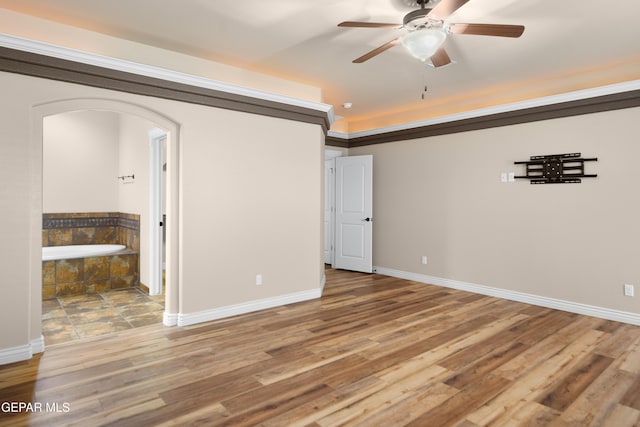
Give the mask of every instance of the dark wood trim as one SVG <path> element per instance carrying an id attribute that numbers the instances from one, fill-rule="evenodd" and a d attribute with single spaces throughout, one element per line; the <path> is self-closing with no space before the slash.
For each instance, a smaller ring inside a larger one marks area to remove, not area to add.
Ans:
<path id="1" fill-rule="evenodd" d="M 0 47 L 0 71 L 20 74 L 124 92 L 238 111 L 320 125 L 326 134 L 330 124 L 327 113 L 320 111 L 293 105 L 184 84 L 170 81 L 57 58 L 4 47 Z"/>
<path id="2" fill-rule="evenodd" d="M 0 47 L 0 71 L 8 72 L 141 95 L 173 100 L 314 124 L 320 125 L 326 135 L 330 125 L 328 115 L 324 112 L 308 108 L 180 83 L 47 56 L 4 47 Z M 632 91 L 507 112 L 396 131 L 386 132 L 375 135 L 345 139 L 329 136 L 325 138 L 325 145 L 345 148 L 349 148 L 485 129 L 497 127 L 640 106 L 640 90 Z"/>
<path id="3" fill-rule="evenodd" d="M 336 143 L 345 143 L 348 148 L 429 137 L 498 127 L 558 118 L 636 107 L 640 106 L 640 90 L 625 92 L 543 106 L 524 109 L 431 125 L 410 129 L 389 132 L 368 136 L 345 139 L 326 136 L 326 145 L 343 146 Z"/>
<path id="4" fill-rule="evenodd" d="M 344 148 L 349 148 L 349 140 L 347 139 L 339 138 L 330 136 L 326 136 L 325 139 L 325 144 L 326 146 L 330 146 Z"/>

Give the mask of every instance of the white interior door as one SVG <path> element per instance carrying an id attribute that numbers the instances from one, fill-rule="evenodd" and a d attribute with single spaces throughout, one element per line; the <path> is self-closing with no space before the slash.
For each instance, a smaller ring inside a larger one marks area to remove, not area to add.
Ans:
<path id="1" fill-rule="evenodd" d="M 373 159 L 371 155 L 359 156 L 340 157 L 335 159 L 336 222 L 334 267 L 349 270 L 365 272 L 372 272 L 372 167 Z"/>
<path id="2" fill-rule="evenodd" d="M 335 159 L 329 159 L 325 160 L 324 173 L 324 260 L 325 264 L 333 264 L 334 229 L 334 223 L 333 219 L 334 209 L 334 188 L 335 184 L 334 175 Z"/>

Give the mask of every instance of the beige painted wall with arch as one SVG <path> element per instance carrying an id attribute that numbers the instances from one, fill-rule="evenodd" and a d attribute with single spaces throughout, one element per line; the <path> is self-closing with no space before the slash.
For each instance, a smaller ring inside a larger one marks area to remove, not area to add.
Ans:
<path id="1" fill-rule="evenodd" d="M 42 213 L 42 157 L 40 144 L 32 144 L 35 133 L 34 106 L 54 101 L 84 98 L 113 100 L 159 112 L 179 124 L 179 162 L 179 271 L 175 272 L 179 281 L 179 297 L 176 308 L 180 313 L 192 313 L 244 302 L 319 289 L 323 279 L 322 246 L 322 174 L 324 138 L 321 126 L 129 94 L 7 73 L 0 73 L 0 86 L 3 96 L 0 106 L 0 178 L 3 184 L 0 194 L 0 232 L 3 236 L 0 264 L 3 275 L 0 304 L 0 322 L 13 327 L 0 329 L 0 350 L 19 348 L 39 338 L 41 264 L 38 255 L 41 236 L 38 223 Z M 263 286 L 255 286 L 255 276 L 263 274 Z"/>

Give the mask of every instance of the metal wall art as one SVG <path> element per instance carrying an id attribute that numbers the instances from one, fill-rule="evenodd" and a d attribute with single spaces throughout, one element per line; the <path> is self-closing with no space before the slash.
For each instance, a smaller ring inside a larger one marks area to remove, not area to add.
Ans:
<path id="1" fill-rule="evenodd" d="M 559 154 L 535 156 L 531 156 L 529 161 L 517 161 L 513 164 L 522 164 L 526 165 L 526 175 L 515 176 L 515 178 L 525 179 L 529 179 L 531 184 L 573 183 L 580 183 L 582 178 L 598 177 L 596 174 L 585 174 L 585 162 L 597 161 L 597 158 L 581 158 L 581 153 L 568 153 L 566 154 Z"/>

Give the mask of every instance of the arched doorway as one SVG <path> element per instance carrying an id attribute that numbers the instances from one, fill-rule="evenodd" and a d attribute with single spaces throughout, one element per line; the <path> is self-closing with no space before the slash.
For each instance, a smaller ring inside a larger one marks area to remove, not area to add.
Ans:
<path id="1" fill-rule="evenodd" d="M 43 124 L 45 117 L 72 112 L 89 111 L 111 112 L 142 119 L 153 124 L 156 129 L 162 129 L 166 134 L 166 157 L 158 167 L 162 168 L 166 163 L 166 215 L 167 219 L 166 228 L 166 285 L 165 308 L 163 316 L 163 323 L 169 326 L 177 324 L 179 287 L 178 242 L 178 199 L 179 187 L 178 182 L 179 158 L 179 124 L 157 112 L 141 106 L 117 100 L 108 99 L 82 98 L 53 101 L 33 106 L 31 123 L 32 133 L 30 149 L 36 166 L 32 174 L 42 191 L 43 140 Z M 41 314 L 42 280 L 34 276 L 31 282 L 31 310 L 34 316 Z M 42 236 L 42 192 L 34 195 L 34 204 L 39 203 L 40 215 L 34 214 L 30 221 L 33 236 Z M 34 243 L 40 239 L 33 238 L 31 261 L 41 263 L 41 245 Z M 153 143 L 152 139 L 157 137 L 157 132 L 149 133 L 149 142 Z M 149 227 L 157 228 L 160 224 L 149 224 Z M 40 202 L 35 201 L 36 197 L 40 198 Z M 32 330 L 38 326 L 32 324 Z"/>

